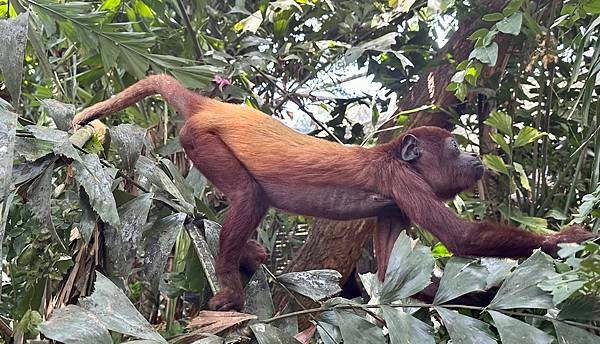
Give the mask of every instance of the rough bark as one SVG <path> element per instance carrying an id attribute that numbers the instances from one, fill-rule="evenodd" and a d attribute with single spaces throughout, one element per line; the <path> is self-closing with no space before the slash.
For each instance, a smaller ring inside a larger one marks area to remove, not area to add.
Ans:
<path id="1" fill-rule="evenodd" d="M 370 239 L 375 227 L 375 220 L 368 220 L 339 222 L 339 221 L 318 220 L 303 246 L 286 271 L 301 271 L 321 268 L 334 269 L 342 273 L 342 283 L 347 282 L 360 256 L 363 245 Z M 406 95 L 399 100 L 398 107 L 400 111 L 416 108 L 424 105 L 433 104 L 445 108 L 450 108 L 460 103 L 451 92 L 445 90 L 455 70 L 446 57 L 450 52 L 456 61 L 461 61 L 467 58 L 473 47 L 472 42 L 466 39 L 471 33 L 485 25 L 482 21 L 471 21 L 462 24 L 446 45 L 437 55 L 432 65 Z M 446 113 L 440 111 L 436 112 L 421 111 L 412 115 L 404 129 L 427 125 L 451 129 L 452 125 Z M 499 46 L 498 63 L 493 67 L 489 67 L 484 70 L 485 77 L 499 74 L 504 70 L 512 49 L 513 38 L 500 35 L 496 41 Z M 507 2 L 503 0 L 484 0 L 479 3 L 488 8 L 490 13 L 500 11 Z M 385 131 L 379 137 L 379 142 L 386 142 L 394 138 L 394 131 Z M 275 292 L 275 300 L 281 300 L 284 295 L 280 292 Z M 388 126 L 392 126 L 396 123 L 391 122 Z"/>

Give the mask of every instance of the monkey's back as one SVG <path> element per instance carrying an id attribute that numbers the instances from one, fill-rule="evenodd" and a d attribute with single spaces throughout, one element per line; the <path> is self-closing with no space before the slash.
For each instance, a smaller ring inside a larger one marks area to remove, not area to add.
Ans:
<path id="1" fill-rule="evenodd" d="M 347 146 L 302 134 L 288 127 L 279 121 L 257 110 L 233 104 L 223 103 L 215 100 L 205 99 L 200 109 L 189 118 L 187 125 L 191 125 L 198 130 L 207 131 L 217 135 L 229 148 L 238 160 L 261 182 L 276 183 L 285 183 L 296 182 L 300 184 L 326 183 L 335 184 L 344 180 L 360 178 L 360 174 L 364 171 L 364 156 L 366 149 L 358 146 Z"/>

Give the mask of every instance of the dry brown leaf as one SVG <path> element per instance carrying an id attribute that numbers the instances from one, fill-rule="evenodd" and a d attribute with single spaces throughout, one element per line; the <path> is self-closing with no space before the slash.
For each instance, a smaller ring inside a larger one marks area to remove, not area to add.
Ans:
<path id="1" fill-rule="evenodd" d="M 217 311 L 201 311 L 198 316 L 192 319 L 189 324 L 188 327 L 200 330 L 205 333 L 215 334 L 234 326 L 244 321 L 258 319 L 255 315 L 230 311 L 225 312 Z"/>
<path id="2" fill-rule="evenodd" d="M 317 328 L 315 324 L 311 324 L 310 326 L 301 332 L 295 335 L 294 338 L 298 341 L 303 344 L 309 344 L 314 335 Z"/>

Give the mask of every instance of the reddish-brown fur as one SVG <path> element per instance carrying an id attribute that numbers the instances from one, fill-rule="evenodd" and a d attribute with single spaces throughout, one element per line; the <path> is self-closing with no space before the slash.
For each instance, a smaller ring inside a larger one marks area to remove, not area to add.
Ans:
<path id="1" fill-rule="evenodd" d="M 256 110 L 205 98 L 186 89 L 173 78 L 163 75 L 147 77 L 110 99 L 92 106 L 77 114 L 72 123 L 77 126 L 124 108 L 148 95 L 158 93 L 187 119 L 179 137 L 185 152 L 199 170 L 229 198 L 230 206 L 223 223 L 216 269 L 222 290 L 210 300 L 210 308 L 218 310 L 239 309 L 243 308 L 243 290 L 239 275 L 240 264 L 252 270 L 265 259 L 265 252 L 248 241 L 269 206 L 301 214 L 336 219 L 350 219 L 376 216 L 380 219 L 375 242 L 380 278 L 383 278 L 393 243 L 400 232 L 411 221 L 432 232 L 455 254 L 512 257 L 526 256 L 538 247 L 553 254 L 557 249 L 557 243 L 582 240 L 592 237 L 591 233 L 575 228 L 553 235 L 539 235 L 508 226 L 481 222 L 470 222 L 456 216 L 442 201 L 474 185 L 484 172 L 479 159 L 459 151 L 449 132 L 440 128 L 424 127 L 411 130 L 393 142 L 372 148 L 340 145 L 298 133 L 273 118 Z"/>

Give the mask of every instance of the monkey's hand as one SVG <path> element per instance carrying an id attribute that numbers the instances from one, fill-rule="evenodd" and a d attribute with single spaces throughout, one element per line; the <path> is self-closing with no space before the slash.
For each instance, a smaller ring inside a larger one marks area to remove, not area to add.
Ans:
<path id="1" fill-rule="evenodd" d="M 558 244 L 561 243 L 577 243 L 585 241 L 591 239 L 596 239 L 600 238 L 600 235 L 597 233 L 593 233 L 587 230 L 581 225 L 576 224 L 570 226 L 556 234 L 548 236 L 544 245 L 543 250 L 551 255 L 556 256 L 559 249 Z"/>
<path id="2" fill-rule="evenodd" d="M 209 302 L 209 309 L 216 311 L 226 311 L 233 310 L 242 311 L 244 304 L 244 299 L 243 290 L 239 289 L 239 290 L 227 287 L 223 287 Z"/>

